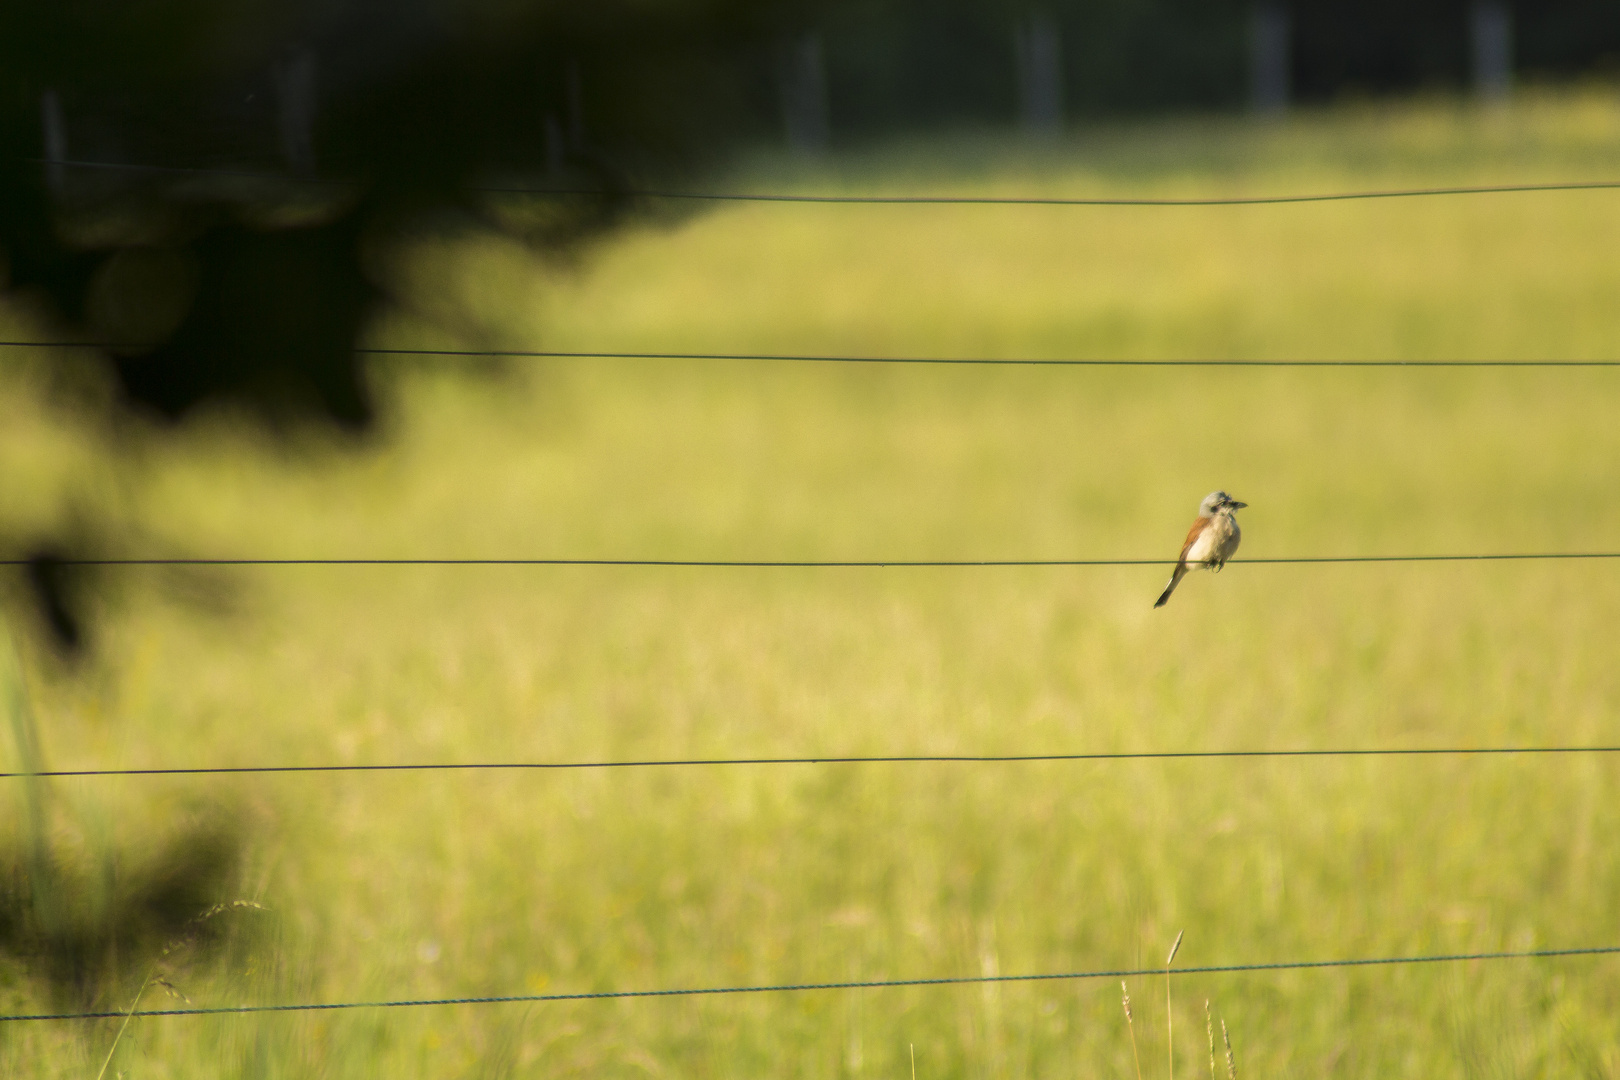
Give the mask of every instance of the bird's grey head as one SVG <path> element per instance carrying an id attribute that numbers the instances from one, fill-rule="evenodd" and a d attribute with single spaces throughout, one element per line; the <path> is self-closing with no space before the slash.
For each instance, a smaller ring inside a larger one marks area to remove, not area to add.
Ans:
<path id="1" fill-rule="evenodd" d="M 1246 507 L 1248 504 L 1235 500 L 1223 491 L 1215 491 L 1205 497 L 1201 504 L 1199 513 L 1201 517 L 1210 517 L 1220 512 L 1229 512 Z"/>

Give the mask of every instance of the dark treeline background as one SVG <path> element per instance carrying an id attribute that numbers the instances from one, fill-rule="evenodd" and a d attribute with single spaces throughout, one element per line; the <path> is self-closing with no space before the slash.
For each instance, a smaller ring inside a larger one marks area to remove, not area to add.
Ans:
<path id="1" fill-rule="evenodd" d="M 1078 118 L 1149 112 L 1243 108 L 1250 101 L 1255 3 L 1250 0 L 1049 0 L 1042 4 L 972 0 L 894 0 L 832 15 L 823 28 L 833 133 L 873 135 L 907 127 L 1010 122 L 1018 113 L 1014 25 L 1032 15 L 1045 15 L 1059 31 L 1064 112 Z M 1290 24 L 1287 65 L 1292 100 L 1318 104 L 1341 97 L 1469 88 L 1474 78 L 1471 56 L 1472 0 L 1304 0 L 1267 5 L 1282 11 Z M 1620 4 L 1598 0 L 1540 0 L 1505 4 L 1511 25 L 1511 67 L 1521 79 L 1564 79 L 1598 73 L 1620 74 Z"/>
<path id="2" fill-rule="evenodd" d="M 482 0 L 337 0 L 277 5 L 235 0 L 208 5 L 162 0 L 133 18 L 90 0 L 68 0 L 54 17 L 10 16 L 0 61 L 31 76 L 25 99 L 49 82 L 61 95 L 71 131 L 69 154 L 183 164 L 229 161 L 333 170 L 366 162 L 356 119 L 375 128 L 380 114 L 355 115 L 407 72 L 440 76 L 420 85 L 415 107 L 436 93 L 446 115 L 470 133 L 497 126 L 516 152 L 512 164 L 565 157 L 591 134 L 620 154 L 690 151 L 695 144 L 779 138 L 794 89 L 798 43 L 815 42 L 813 95 L 832 142 L 920 129 L 1014 123 L 1021 119 L 1019 31 L 1036 19 L 1054 31 L 1058 105 L 1064 118 L 1244 108 L 1254 100 L 1257 13 L 1278 12 L 1285 18 L 1284 82 L 1291 103 L 1469 87 L 1477 78 L 1470 24 L 1482 6 L 1502 11 L 1510 27 L 1509 69 L 1520 80 L 1551 80 L 1620 73 L 1620 5 L 1609 0 L 793 0 L 782 2 L 688 0 L 684 3 L 521 4 Z M 299 80 L 299 56 L 310 59 L 312 145 L 302 150 L 284 128 L 287 93 Z"/>

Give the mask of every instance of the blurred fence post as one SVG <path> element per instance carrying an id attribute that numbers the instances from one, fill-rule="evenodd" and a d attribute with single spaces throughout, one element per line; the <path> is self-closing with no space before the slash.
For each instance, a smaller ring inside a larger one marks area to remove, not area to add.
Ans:
<path id="1" fill-rule="evenodd" d="M 797 154 L 812 156 L 825 152 L 830 134 L 828 92 L 823 49 L 820 35 L 812 32 L 782 43 L 778 59 L 778 77 L 786 139 L 790 150 Z"/>
<path id="2" fill-rule="evenodd" d="M 1046 12 L 1034 12 L 1014 26 L 1014 41 L 1021 121 L 1026 132 L 1036 137 L 1051 138 L 1060 135 L 1063 124 L 1063 85 L 1061 40 L 1057 23 Z"/>
<path id="3" fill-rule="evenodd" d="M 1511 87 L 1512 52 L 1512 21 L 1506 0 L 1474 0 L 1470 12 L 1470 32 L 1473 82 L 1477 96 L 1488 101 L 1501 100 L 1507 96 Z"/>
<path id="4" fill-rule="evenodd" d="M 1291 36 L 1291 19 L 1287 8 L 1277 0 L 1259 0 L 1252 9 L 1250 43 L 1251 106 L 1256 113 L 1276 114 L 1286 109 L 1290 98 Z"/>
<path id="5" fill-rule="evenodd" d="M 65 124 L 60 98 L 56 90 L 46 90 L 41 99 L 41 111 L 46 179 L 48 187 L 60 196 L 65 183 L 65 167 L 63 163 L 67 160 L 67 150 Z"/>
<path id="6" fill-rule="evenodd" d="M 544 118 L 544 149 L 548 172 L 555 175 L 564 171 L 571 156 L 583 151 L 586 142 L 583 94 L 583 79 L 578 61 L 569 60 L 564 68 L 563 78 L 564 84 L 563 113 L 561 117 L 556 111 L 548 111 Z"/>
<path id="7" fill-rule="evenodd" d="M 283 155 L 288 164 L 295 172 L 307 174 L 314 171 L 315 163 L 313 131 L 316 111 L 316 62 L 314 54 L 306 49 L 300 49 L 276 66 L 274 79 L 278 98 L 278 119 Z"/>
<path id="8" fill-rule="evenodd" d="M 568 157 L 568 151 L 562 124 L 555 112 L 547 112 L 544 121 L 544 149 L 548 172 L 555 175 L 564 171 Z"/>
<path id="9" fill-rule="evenodd" d="M 580 66 L 577 60 L 569 60 L 565 70 L 568 149 L 574 152 L 582 151 L 586 142 L 586 133 L 583 79 Z"/>

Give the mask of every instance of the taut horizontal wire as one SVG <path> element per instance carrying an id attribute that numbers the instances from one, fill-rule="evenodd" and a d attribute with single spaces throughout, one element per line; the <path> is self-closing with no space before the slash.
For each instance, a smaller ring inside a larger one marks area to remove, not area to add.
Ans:
<path id="1" fill-rule="evenodd" d="M 218 1015 L 460 1005 L 555 1002 L 893 988 L 1079 980 L 1157 976 L 1165 974 L 1165 967 L 1050 973 L 668 989 L 341 1002 L 197 1007 L 127 1012 L 101 1011 L 0 1015 L 0 1022 Z M 1620 945 L 1583 948 L 1515 951 L 1200 966 L 1169 969 L 1176 976 L 1323 969 L 1521 959 L 1545 959 L 1620 954 Z"/>
<path id="2" fill-rule="evenodd" d="M 1620 359 L 1486 359 L 1482 360 L 1318 359 L 1163 358 L 1159 359 L 886 356 L 795 353 L 647 352 L 592 350 L 486 350 L 368 347 L 356 350 L 363 354 L 527 358 L 715 360 L 740 360 L 865 365 L 920 365 L 1034 367 L 1131 367 L 1348 368 L 1620 368 Z"/>
<path id="3" fill-rule="evenodd" d="M 817 194 L 684 191 L 661 189 L 609 189 L 490 185 L 472 185 L 472 189 L 492 194 L 521 194 L 566 197 L 609 197 L 683 201 L 821 204 L 1112 207 L 1194 207 L 1270 205 L 1425 197 L 1620 190 L 1620 180 L 1601 180 L 1470 186 L 1457 186 L 1255 196 L 1205 197 L 1116 197 Z M 91 170 L 229 177 L 316 186 L 346 186 L 354 182 L 338 179 L 294 176 L 241 170 L 142 165 L 78 160 L 49 161 L 29 159 L 32 163 Z"/>
<path id="4" fill-rule="evenodd" d="M 1126 559 L 838 560 L 779 560 L 562 558 L 342 557 L 327 558 L 219 557 L 156 557 L 148 558 L 75 558 L 54 560 L 61 565 L 92 567 L 202 566 L 333 567 L 375 566 L 382 567 L 413 567 L 442 566 L 720 568 L 778 569 L 1035 568 L 1155 566 L 1175 565 L 1176 558 Z M 1545 552 L 1415 555 L 1270 557 L 1233 559 L 1226 565 L 1294 565 L 1574 560 L 1607 560 L 1620 558 L 1620 552 Z M 31 559 L 0 559 L 0 566 L 27 566 Z"/>
<path id="5" fill-rule="evenodd" d="M 658 759 L 537 762 L 410 763 L 88 769 L 45 770 L 37 773 L 0 772 L 0 778 L 75 778 L 217 775 L 424 772 L 558 771 L 715 766 L 772 766 L 858 764 L 994 764 L 1184 760 L 1454 756 L 1528 756 L 1620 753 L 1620 745 L 1567 746 L 1289 749 L 1012 754 L 825 755 L 792 757 Z"/>
<path id="6" fill-rule="evenodd" d="M 1254 196 L 1161 198 L 1147 197 L 990 196 L 938 195 L 843 195 L 725 192 L 689 192 L 666 190 L 633 190 L 617 193 L 586 189 L 551 189 L 481 186 L 475 190 L 497 194 L 529 194 L 559 196 L 599 196 L 616 193 L 625 197 L 670 200 L 807 204 L 984 206 L 1119 207 L 1200 207 L 1276 205 L 1424 197 L 1609 190 L 1620 188 L 1620 180 L 1509 185 L 1462 186 Z"/>
<path id="7" fill-rule="evenodd" d="M 474 358 L 641 359 L 785 362 L 862 365 L 902 365 L 1039 367 L 1250 368 L 1322 368 L 1326 369 L 1441 368 L 1473 369 L 1486 368 L 1620 368 L 1620 359 L 1459 359 L 1455 360 L 1389 359 L 1309 359 L 1163 358 L 1159 359 L 979 357 L 857 355 L 798 353 L 572 350 L 465 349 L 369 346 L 354 350 L 362 355 L 467 357 Z M 142 346 L 123 343 L 1 340 L 0 346 L 24 348 L 63 348 L 134 349 Z"/>

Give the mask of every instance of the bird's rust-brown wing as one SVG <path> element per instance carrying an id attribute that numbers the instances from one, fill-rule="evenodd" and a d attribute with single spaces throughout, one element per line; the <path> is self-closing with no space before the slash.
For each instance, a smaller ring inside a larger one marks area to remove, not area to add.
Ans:
<path id="1" fill-rule="evenodd" d="M 1207 519 L 1197 518 L 1193 524 L 1185 540 L 1179 556 L 1179 561 L 1184 564 L 1187 559 L 1189 551 L 1207 526 Z"/>

